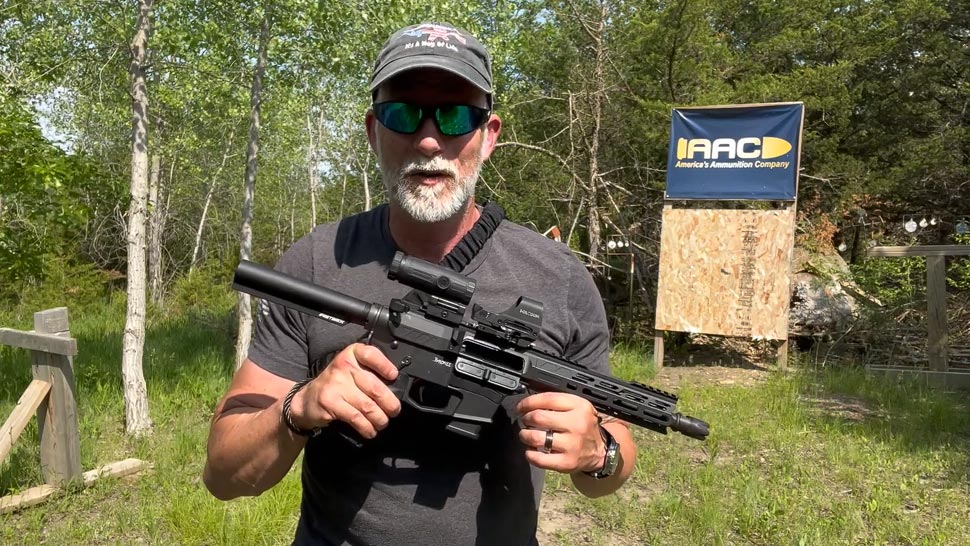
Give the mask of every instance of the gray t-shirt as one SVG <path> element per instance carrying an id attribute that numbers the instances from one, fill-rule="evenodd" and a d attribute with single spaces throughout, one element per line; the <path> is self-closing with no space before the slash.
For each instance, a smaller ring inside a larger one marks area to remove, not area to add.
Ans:
<path id="1" fill-rule="evenodd" d="M 407 545 L 534 545 L 543 472 L 529 465 L 517 436 L 519 427 L 508 411 L 521 398 L 508 396 L 493 424 L 485 427 L 478 441 L 444 430 L 442 419 L 402 404 L 402 411 L 378 437 L 358 447 L 329 428 L 306 444 L 303 465 L 303 501 L 294 544 Z M 602 301 L 590 275 L 567 247 L 505 219 L 462 273 L 477 281 L 473 302 L 490 311 L 505 312 L 522 295 L 544 303 L 543 328 L 535 347 L 608 375 L 608 329 Z M 411 288 L 387 279 L 387 271 L 397 248 L 388 230 L 386 204 L 332 224 L 321 225 L 293 245 L 278 261 L 278 270 L 366 301 L 384 305 L 407 294 Z M 304 379 L 341 349 L 360 339 L 366 330 L 354 324 L 339 326 L 261 301 L 249 359 L 276 375 L 296 381 Z"/>

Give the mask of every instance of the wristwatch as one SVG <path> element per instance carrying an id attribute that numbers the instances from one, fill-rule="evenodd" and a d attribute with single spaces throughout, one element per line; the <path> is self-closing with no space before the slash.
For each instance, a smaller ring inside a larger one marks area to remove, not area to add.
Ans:
<path id="1" fill-rule="evenodd" d="M 614 438 L 611 433 L 601 426 L 600 431 L 606 446 L 606 453 L 604 457 L 603 467 L 597 471 L 584 473 L 593 478 L 598 479 L 606 478 L 612 475 L 618 467 L 621 459 L 619 445 Z"/>

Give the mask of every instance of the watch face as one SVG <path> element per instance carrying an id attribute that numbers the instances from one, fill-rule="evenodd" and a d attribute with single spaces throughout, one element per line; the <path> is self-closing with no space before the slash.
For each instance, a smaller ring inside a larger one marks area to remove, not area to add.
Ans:
<path id="1" fill-rule="evenodd" d="M 609 435 L 609 440 L 607 444 L 607 448 L 605 464 L 603 469 L 604 477 L 611 475 L 614 473 L 618 465 L 619 459 L 619 447 L 612 435 Z"/>
<path id="2" fill-rule="evenodd" d="M 591 476 L 598 479 L 605 478 L 613 474 L 618 466 L 620 455 L 618 444 L 610 433 L 605 428 L 600 427 L 601 433 L 606 444 L 606 454 L 604 460 L 604 464 L 602 469 L 588 474 Z"/>
<path id="3" fill-rule="evenodd" d="M 618 465 L 618 450 L 614 449 L 608 453 L 607 458 L 607 467 L 606 471 L 609 473 L 606 475 L 612 475 L 615 471 Z"/>

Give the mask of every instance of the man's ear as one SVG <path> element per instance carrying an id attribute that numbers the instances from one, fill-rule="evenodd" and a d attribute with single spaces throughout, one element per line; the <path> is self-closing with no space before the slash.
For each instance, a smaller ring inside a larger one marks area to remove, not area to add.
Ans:
<path id="1" fill-rule="evenodd" d="M 501 119 L 495 114 L 491 114 L 485 126 L 485 141 L 482 152 L 482 161 L 487 160 L 496 146 L 501 131 L 502 123 Z"/>

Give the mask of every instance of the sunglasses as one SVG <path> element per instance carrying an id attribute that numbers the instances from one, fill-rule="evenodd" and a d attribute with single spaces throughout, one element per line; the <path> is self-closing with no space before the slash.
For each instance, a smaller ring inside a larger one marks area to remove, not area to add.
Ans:
<path id="1" fill-rule="evenodd" d="M 382 102 L 373 105 L 373 112 L 380 123 L 392 131 L 402 134 L 412 134 L 416 132 L 426 118 L 431 118 L 442 135 L 449 136 L 460 136 L 470 133 L 480 127 L 489 118 L 490 110 L 471 105 L 453 104 L 430 106 L 420 106 L 403 102 Z"/>

